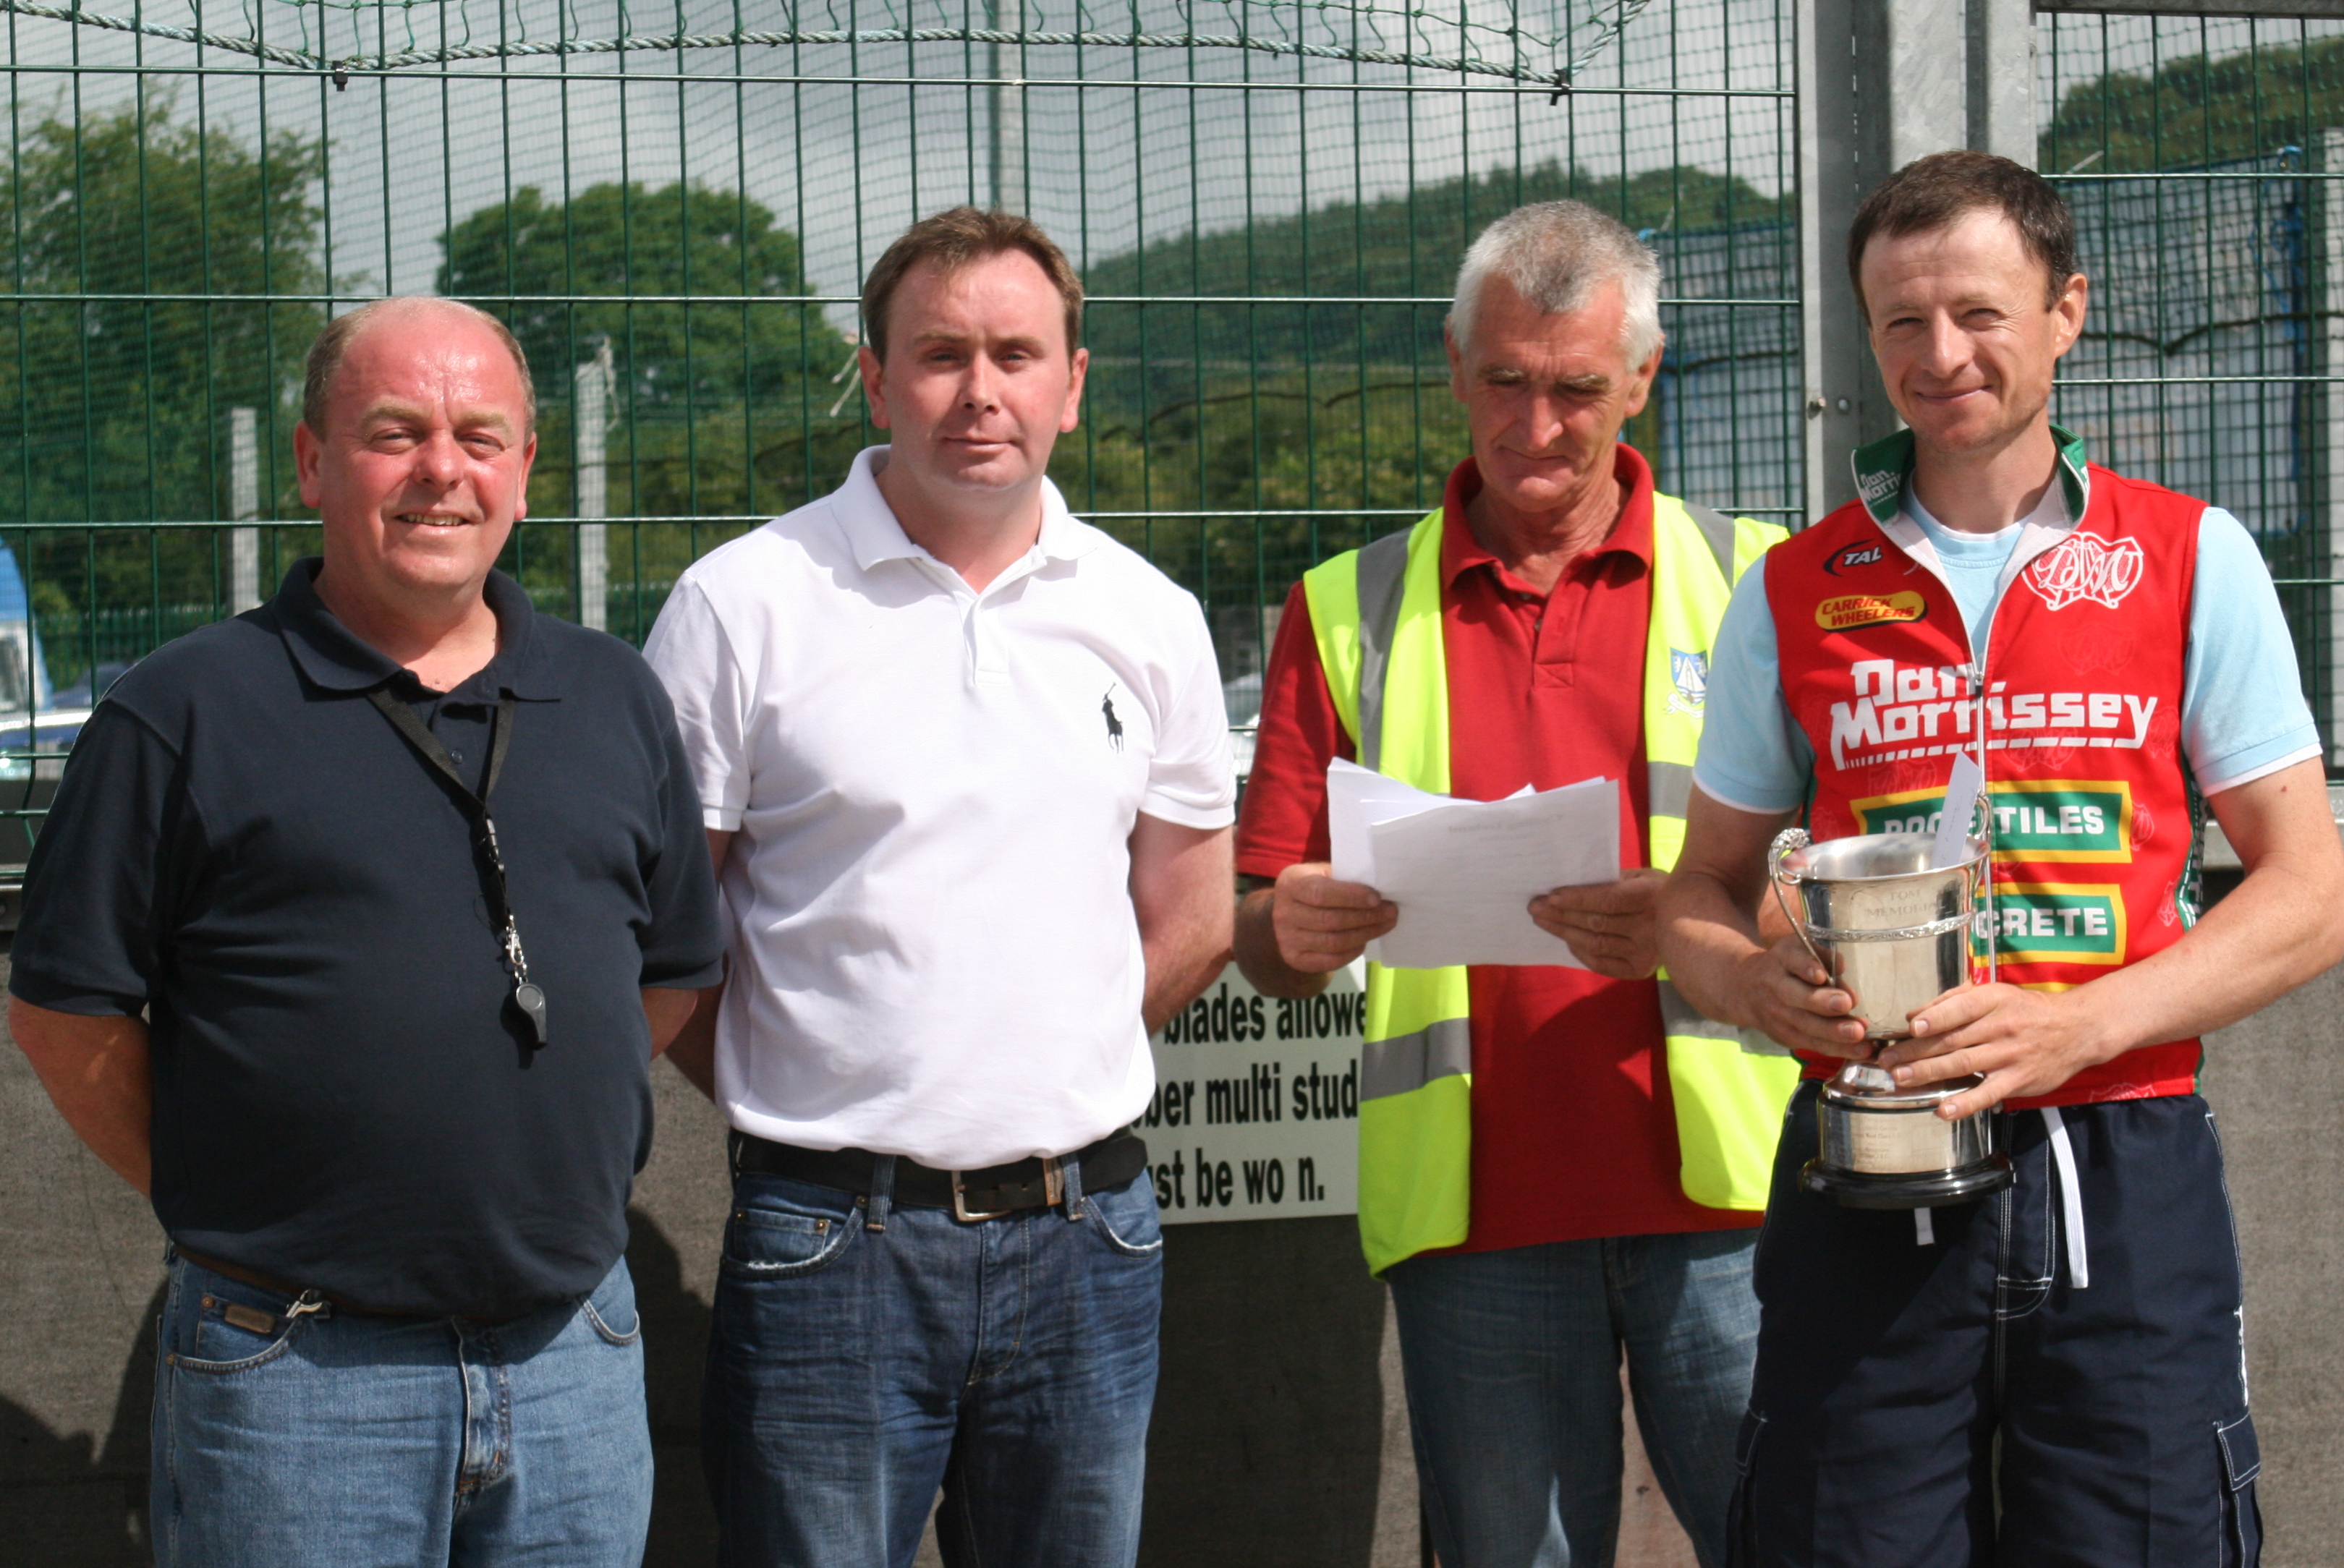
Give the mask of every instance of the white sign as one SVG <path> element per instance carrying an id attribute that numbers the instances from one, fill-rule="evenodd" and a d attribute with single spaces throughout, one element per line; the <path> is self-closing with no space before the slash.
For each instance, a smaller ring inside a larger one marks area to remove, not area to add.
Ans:
<path id="1" fill-rule="evenodd" d="M 1359 967 L 1336 972 L 1318 997 L 1285 1000 L 1258 995 L 1232 963 L 1220 980 L 1152 1040 L 1158 1087 L 1137 1129 L 1147 1141 L 1163 1221 L 1174 1223 L 1348 1214 L 1357 1212 L 1359 1071 L 1364 1000 Z"/>

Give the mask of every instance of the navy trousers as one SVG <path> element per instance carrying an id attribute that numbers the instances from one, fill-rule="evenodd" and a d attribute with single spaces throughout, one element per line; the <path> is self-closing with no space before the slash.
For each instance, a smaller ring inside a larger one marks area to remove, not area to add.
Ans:
<path id="1" fill-rule="evenodd" d="M 1752 1402 L 1738 1443 L 1731 1563 L 1743 1568 L 2254 1568 L 2261 1535 L 2253 1486 L 2260 1464 L 2248 1404 L 2238 1258 L 2217 1135 L 2205 1101 L 2194 1095 L 2004 1114 L 1999 1131 L 2018 1173 L 2016 1187 L 1985 1201 L 1914 1213 L 1851 1210 L 1800 1191 L 1796 1173 L 1816 1150 L 1816 1083 L 1803 1084 L 1788 1110 L 1753 1278 L 1763 1312 Z"/>

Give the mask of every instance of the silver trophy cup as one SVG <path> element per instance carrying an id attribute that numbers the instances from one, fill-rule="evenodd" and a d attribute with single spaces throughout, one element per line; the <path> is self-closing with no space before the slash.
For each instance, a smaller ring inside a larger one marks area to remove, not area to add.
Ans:
<path id="1" fill-rule="evenodd" d="M 1954 867 L 1932 868 L 1933 836 L 1917 833 L 1868 834 L 1812 843 L 1803 829 L 1779 834 L 1769 853 L 1769 871 L 1777 900 L 1809 951 L 1853 998 L 1873 1044 L 1910 1037 L 1908 1014 L 1970 978 L 1971 929 L 1990 849 L 1982 836 L 1966 839 L 1965 859 Z M 1983 1114 L 1951 1122 L 1935 1114 L 1943 1101 L 1982 1081 L 1975 1076 L 1904 1091 L 1880 1066 L 1853 1060 L 1822 1090 L 1818 1111 L 1821 1151 L 1801 1173 L 1803 1189 L 1855 1208 L 1911 1209 L 1970 1201 L 2009 1186 L 2014 1177 L 2007 1158 L 1994 1148 L 1992 1118 Z"/>

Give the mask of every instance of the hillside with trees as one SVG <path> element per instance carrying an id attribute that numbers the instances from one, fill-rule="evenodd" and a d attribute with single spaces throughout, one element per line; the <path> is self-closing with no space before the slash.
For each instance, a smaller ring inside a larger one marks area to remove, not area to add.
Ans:
<path id="1" fill-rule="evenodd" d="M 1446 474 L 1466 445 L 1461 413 L 1450 397 L 1440 327 L 1462 250 L 1488 222 L 1522 203 L 1571 197 L 1615 214 L 1667 252 L 1672 234 L 1778 226 L 1785 208 L 1739 178 L 1680 166 L 1616 178 L 1550 162 L 1424 185 L 1368 202 L 1335 201 L 1222 231 L 1171 236 L 1088 266 L 1086 337 L 1093 357 L 1086 428 L 1062 441 L 1053 474 L 1079 508 L 1109 511 L 1424 508 L 1437 503 Z M 1395 517 L 1227 518 L 1225 515 L 1107 524 L 1198 591 L 1272 598 L 1316 558 L 1395 526 Z M 1433 299 L 1431 304 L 1136 304 L 1114 297 L 1204 295 Z"/>
<path id="2" fill-rule="evenodd" d="M 2216 55 L 2191 54 L 2167 60 L 2152 73 L 2114 71 L 2063 85 L 2053 118 L 2040 133 L 2038 166 L 2049 174 L 2080 169 L 2096 175 L 2170 170 L 2271 154 L 2289 146 L 2314 153 L 2324 129 L 2344 126 L 2344 37 L 2329 37 Z"/>

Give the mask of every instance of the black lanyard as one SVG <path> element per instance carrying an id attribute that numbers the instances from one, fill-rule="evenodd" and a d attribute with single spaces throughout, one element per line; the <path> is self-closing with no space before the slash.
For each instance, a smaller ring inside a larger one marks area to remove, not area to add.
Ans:
<path id="1" fill-rule="evenodd" d="M 509 747 L 515 700 L 510 692 L 500 697 L 492 726 L 489 762 L 480 792 L 474 794 L 446 747 L 406 703 L 392 696 L 387 686 L 378 686 L 367 694 L 409 742 L 452 784 L 474 828 L 473 841 L 477 856 L 486 870 L 491 916 L 498 928 L 505 964 L 513 982 L 512 1000 L 530 1023 L 539 1047 L 548 1043 L 548 1014 L 544 994 L 530 979 L 509 895 L 507 874 L 487 800 L 498 780 Z"/>

